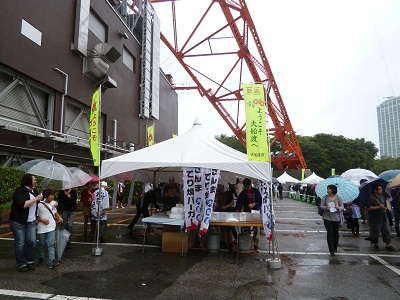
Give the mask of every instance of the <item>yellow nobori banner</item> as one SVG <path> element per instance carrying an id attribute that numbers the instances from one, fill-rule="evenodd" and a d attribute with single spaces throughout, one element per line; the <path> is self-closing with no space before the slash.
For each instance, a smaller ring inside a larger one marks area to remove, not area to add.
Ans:
<path id="1" fill-rule="evenodd" d="M 248 160 L 257 161 L 270 161 L 268 139 L 266 128 L 265 100 L 264 91 L 264 86 L 261 84 L 243 84 L 243 89 L 245 106 L 246 116 L 246 144 Z"/>
<path id="2" fill-rule="evenodd" d="M 147 142 L 148 146 L 150 146 L 154 145 L 154 124 L 152 125 L 147 127 Z"/>
<path id="3" fill-rule="evenodd" d="M 100 138 L 99 133 L 99 123 L 100 103 L 100 99 L 101 87 L 99 87 L 93 94 L 92 98 L 92 102 L 90 118 L 89 131 L 90 148 L 93 160 L 94 166 L 99 166 L 100 161 L 99 158 L 99 142 Z"/>

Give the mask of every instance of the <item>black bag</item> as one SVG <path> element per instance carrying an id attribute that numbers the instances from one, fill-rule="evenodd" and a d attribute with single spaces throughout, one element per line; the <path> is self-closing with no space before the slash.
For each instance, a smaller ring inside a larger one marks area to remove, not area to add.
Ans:
<path id="1" fill-rule="evenodd" d="M 318 213 L 321 217 L 322 216 L 324 211 L 323 212 L 323 208 L 322 210 L 319 206 L 318 209 Z"/>
<path id="2" fill-rule="evenodd" d="M 321 202 L 318 206 L 318 214 L 321 216 L 323 216 L 324 211 L 320 206 Z M 326 196 L 322 199 L 324 199 L 324 205 L 326 205 Z"/>

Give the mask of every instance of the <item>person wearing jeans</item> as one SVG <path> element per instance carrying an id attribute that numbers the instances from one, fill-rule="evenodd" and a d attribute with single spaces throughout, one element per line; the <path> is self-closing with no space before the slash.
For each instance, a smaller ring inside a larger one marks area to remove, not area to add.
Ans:
<path id="1" fill-rule="evenodd" d="M 37 202 L 43 199 L 43 195 L 38 195 L 37 191 L 34 189 L 36 184 L 36 178 L 30 174 L 26 174 L 22 177 L 21 186 L 14 191 L 11 211 L 10 216 L 10 227 L 14 236 L 16 263 L 19 271 L 24 272 L 35 269 L 36 234 L 36 218 Z"/>
<path id="2" fill-rule="evenodd" d="M 44 247 L 47 242 L 47 245 L 49 262 L 50 270 L 60 264 L 56 262 L 55 251 L 55 235 L 56 223 L 63 222 L 57 211 L 56 204 L 54 200 L 55 191 L 51 189 L 47 189 L 42 192 L 46 200 L 40 202 L 38 206 L 37 213 L 37 230 L 39 242 L 39 264 L 44 263 L 45 256 Z"/>

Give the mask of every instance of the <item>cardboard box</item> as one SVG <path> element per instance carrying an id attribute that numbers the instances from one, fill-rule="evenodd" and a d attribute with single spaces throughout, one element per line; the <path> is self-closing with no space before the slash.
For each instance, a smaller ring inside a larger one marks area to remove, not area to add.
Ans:
<path id="1" fill-rule="evenodd" d="M 178 231 L 172 231 L 171 229 L 167 229 L 163 231 L 162 238 L 162 252 L 169 253 L 182 253 L 182 245 L 183 247 L 183 253 L 186 254 L 189 248 L 193 247 L 195 235 L 193 230 L 186 232 L 181 232 L 178 228 Z"/>

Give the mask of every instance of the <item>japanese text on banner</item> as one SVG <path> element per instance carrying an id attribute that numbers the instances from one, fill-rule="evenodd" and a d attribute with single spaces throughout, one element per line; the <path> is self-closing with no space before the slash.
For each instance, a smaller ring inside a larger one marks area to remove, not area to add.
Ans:
<path id="1" fill-rule="evenodd" d="M 195 179 L 194 168 L 188 167 L 190 168 L 183 168 L 184 190 L 184 205 L 185 219 L 185 223 L 187 230 L 190 230 L 196 228 L 198 223 L 195 217 L 196 206 L 195 197 Z"/>
<path id="2" fill-rule="evenodd" d="M 101 85 L 93 94 L 92 98 L 91 113 L 90 115 L 89 132 L 90 148 L 93 160 L 94 166 L 99 166 L 100 161 L 99 158 L 99 121 L 100 105 L 100 101 Z"/>
<path id="3" fill-rule="evenodd" d="M 248 160 L 253 161 L 270 161 L 269 152 L 268 138 L 266 130 L 266 122 L 265 105 L 264 86 L 261 84 L 243 84 L 243 89 L 245 106 L 246 116 L 246 144 Z"/>
<path id="4" fill-rule="evenodd" d="M 205 234 L 207 233 L 212 214 L 214 201 L 216 193 L 217 188 L 218 180 L 220 176 L 220 170 L 212 169 L 205 169 L 203 179 L 205 190 L 202 209 L 203 211 L 203 216 L 199 232 L 201 234 Z"/>
<path id="5" fill-rule="evenodd" d="M 185 222 L 186 227 L 188 230 L 196 228 L 200 222 L 201 224 L 199 233 L 203 234 L 207 233 L 212 214 L 214 201 L 220 172 L 220 170 L 188 167 L 184 167 L 183 170 L 184 192 L 184 200 Z"/>
<path id="6" fill-rule="evenodd" d="M 204 184 L 202 181 L 204 169 L 200 168 L 194 168 L 195 176 L 195 187 L 194 191 L 195 207 L 195 214 L 196 224 L 200 223 L 202 219 L 202 197 L 204 188 Z"/>
<path id="7" fill-rule="evenodd" d="M 275 225 L 275 218 L 274 213 L 271 209 L 270 196 L 268 183 L 266 182 L 262 182 L 261 186 L 262 204 L 261 210 L 263 225 L 264 230 L 266 238 L 270 241 L 272 240 L 272 229 Z"/>

